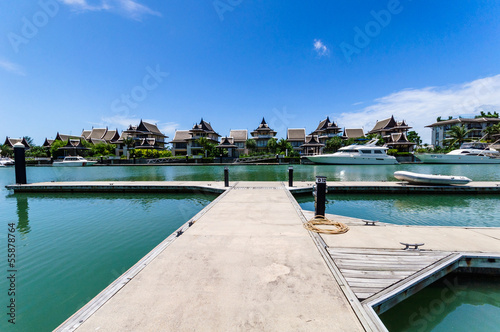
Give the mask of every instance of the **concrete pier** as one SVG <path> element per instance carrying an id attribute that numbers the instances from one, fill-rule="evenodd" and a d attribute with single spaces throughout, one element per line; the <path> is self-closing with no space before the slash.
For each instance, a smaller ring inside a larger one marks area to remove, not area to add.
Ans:
<path id="1" fill-rule="evenodd" d="M 433 266 L 437 266 L 457 253 L 476 253 L 500 257 L 500 228 L 401 226 L 379 223 L 373 226 L 355 218 L 327 215 L 330 219 L 346 223 L 350 229 L 346 234 L 330 235 L 312 233 L 303 228 L 303 222 L 313 217 L 313 212 L 302 211 L 290 192 L 310 193 L 313 182 L 295 182 L 293 189 L 280 182 L 235 182 L 227 190 L 222 182 L 117 182 L 45 183 L 9 186 L 17 192 L 55 192 L 206 191 L 222 193 L 219 197 L 144 258 L 59 327 L 57 331 L 237 331 L 254 330 L 277 331 L 383 331 L 367 308 L 370 299 Z M 364 256 L 376 255 L 376 260 L 392 262 L 395 271 L 390 271 L 390 264 L 385 268 L 391 276 L 390 282 L 377 282 L 377 286 L 365 291 L 360 283 L 372 282 L 373 276 L 363 265 L 373 268 L 374 261 L 363 262 Z M 390 190 L 407 190 L 408 186 L 398 183 L 378 182 L 342 183 L 328 182 L 330 193 L 340 188 L 369 188 L 384 187 Z M 471 188 L 480 192 L 497 193 L 500 183 L 476 183 Z M 425 243 L 420 254 L 404 252 L 400 242 Z M 401 270 L 402 262 L 411 265 L 412 269 Z M 425 186 L 412 186 L 423 192 Z M 428 192 L 441 189 L 429 187 Z M 368 273 L 369 278 L 357 278 Z M 352 264 L 360 265 L 353 271 Z"/>

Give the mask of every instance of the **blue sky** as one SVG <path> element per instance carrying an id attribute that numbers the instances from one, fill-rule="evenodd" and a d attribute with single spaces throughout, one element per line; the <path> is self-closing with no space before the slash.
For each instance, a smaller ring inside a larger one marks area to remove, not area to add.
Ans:
<path id="1" fill-rule="evenodd" d="M 104 127 L 123 129 L 144 119 L 155 123 L 172 138 L 175 130 L 189 129 L 203 117 L 222 135 L 228 135 L 230 129 L 256 129 L 263 116 L 282 138 L 288 128 L 304 128 L 309 134 L 327 115 L 342 127 L 371 129 L 376 121 L 394 115 L 397 120 L 406 120 L 426 142 L 430 142 L 430 129 L 423 126 L 433 123 L 437 116 L 477 114 L 480 110 L 500 111 L 500 3 L 496 1 L 351 1 L 331 1 L 169 0 L 165 1 L 127 0 L 41 0 L 37 1 L 0 1 L 0 137 L 32 136 L 37 145 L 58 133 L 80 134 L 83 128 Z"/>

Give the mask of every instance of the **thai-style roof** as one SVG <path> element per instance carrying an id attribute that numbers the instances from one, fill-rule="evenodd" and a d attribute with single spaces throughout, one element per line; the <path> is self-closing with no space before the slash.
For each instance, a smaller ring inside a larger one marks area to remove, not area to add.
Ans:
<path id="1" fill-rule="evenodd" d="M 61 134 L 58 132 L 54 140 L 67 141 L 70 139 L 80 140 L 81 136 L 69 135 Z"/>
<path id="2" fill-rule="evenodd" d="M 183 143 L 187 142 L 187 140 L 191 138 L 190 131 L 188 130 L 177 130 L 175 133 L 173 140 L 170 142 L 168 143 Z"/>
<path id="3" fill-rule="evenodd" d="M 91 138 L 86 140 L 88 141 L 88 142 L 93 144 L 95 145 L 101 143 L 108 143 L 103 139 Z"/>
<path id="4" fill-rule="evenodd" d="M 306 133 L 305 128 L 291 128 L 287 130 L 287 136 L 286 140 L 289 141 L 301 141 L 305 142 L 306 138 Z"/>
<path id="5" fill-rule="evenodd" d="M 20 142 L 21 143 L 27 148 L 30 148 L 30 146 L 24 137 L 22 138 L 12 138 L 6 137 L 5 143 L 3 144 L 12 148 L 15 144 Z"/>
<path id="6" fill-rule="evenodd" d="M 386 143 L 389 145 L 416 145 L 416 143 L 412 142 L 409 141 L 405 133 L 392 133 L 389 138 L 389 141 Z"/>
<path id="7" fill-rule="evenodd" d="M 230 130 L 229 138 L 233 138 L 234 140 L 234 142 L 246 142 L 246 141 L 248 138 L 248 130 L 244 129 L 242 130 Z"/>
<path id="8" fill-rule="evenodd" d="M 108 130 L 104 136 L 103 139 L 108 142 L 111 143 L 118 141 L 120 139 L 120 135 L 118 133 L 118 129 L 114 130 Z"/>
<path id="9" fill-rule="evenodd" d="M 327 117 L 325 120 L 320 121 L 320 122 L 317 128 L 314 132 L 320 132 L 330 130 L 336 130 L 340 129 L 335 122 L 331 121 L 330 120 L 328 116 Z"/>
<path id="10" fill-rule="evenodd" d="M 89 137 L 92 131 L 93 130 L 83 130 L 81 136 L 85 138 L 86 140 Z"/>
<path id="11" fill-rule="evenodd" d="M 366 136 L 364 134 L 364 133 L 363 129 L 359 128 L 355 129 L 346 129 L 348 128 L 344 129 L 343 137 L 348 138 L 358 138 Z"/>
<path id="12" fill-rule="evenodd" d="M 103 139 L 107 131 L 107 128 L 94 128 L 90 131 L 92 132 L 86 137 L 87 140 L 94 139 Z"/>
<path id="13" fill-rule="evenodd" d="M 500 118 L 473 118 L 475 119 L 469 118 L 458 118 L 456 119 L 446 120 L 433 123 L 433 124 L 425 126 L 426 127 L 432 127 L 450 125 L 454 125 L 464 123 L 494 123 L 492 122 L 500 123 Z"/>
<path id="14" fill-rule="evenodd" d="M 308 135 L 306 138 L 306 143 L 305 143 L 300 147 L 323 147 L 326 145 L 319 142 L 318 137 L 317 135 Z"/>
<path id="15" fill-rule="evenodd" d="M 255 130 L 251 132 L 251 135 L 254 136 L 258 134 L 266 133 L 266 132 L 270 134 L 276 134 L 277 132 L 270 128 L 266 122 L 264 117 L 259 126 Z"/>
<path id="16" fill-rule="evenodd" d="M 217 148 L 235 149 L 238 147 L 237 146 L 231 143 L 228 137 L 223 137 L 221 138 L 221 142 L 220 144 L 215 147 Z"/>
<path id="17" fill-rule="evenodd" d="M 382 131 L 391 129 L 397 126 L 397 122 L 395 120 L 393 116 L 390 116 L 392 117 L 383 120 L 377 121 L 374 127 L 370 132 L 369 130 L 369 134 L 373 133 L 377 133 Z"/>
<path id="18" fill-rule="evenodd" d="M 166 137 L 158 128 L 156 125 L 146 122 L 141 119 L 140 123 L 139 124 L 136 129 L 138 131 L 144 132 L 148 132 L 156 135 Z"/>
<path id="19" fill-rule="evenodd" d="M 144 149 L 149 149 L 158 148 L 157 144 L 156 143 L 156 139 L 154 138 L 139 138 L 141 139 L 137 139 L 136 143 L 135 148 Z"/>
<path id="20" fill-rule="evenodd" d="M 203 132 L 213 134 L 218 136 L 218 137 L 222 136 L 220 135 L 214 131 L 210 123 L 203 120 L 203 117 L 198 125 L 196 123 L 190 131 L 194 133 L 197 132 Z"/>
<path id="21" fill-rule="evenodd" d="M 54 141 L 54 140 L 49 139 L 45 138 L 45 140 L 43 144 L 42 143 L 42 147 L 50 147 Z"/>
<path id="22" fill-rule="evenodd" d="M 77 139 L 75 139 L 69 138 L 66 145 L 60 148 L 61 149 L 80 149 L 78 150 L 89 149 L 84 146 L 79 138 Z"/>

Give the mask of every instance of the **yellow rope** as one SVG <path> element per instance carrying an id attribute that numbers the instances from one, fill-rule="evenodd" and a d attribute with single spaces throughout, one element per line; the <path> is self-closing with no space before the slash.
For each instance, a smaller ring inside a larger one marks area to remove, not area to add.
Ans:
<path id="1" fill-rule="evenodd" d="M 311 231 L 319 233 L 332 234 L 341 234 L 345 233 L 349 230 L 348 226 L 340 222 L 330 220 L 320 215 L 318 215 L 303 225 L 305 228 Z M 322 229 L 315 226 L 316 225 L 326 225 L 333 226 L 336 228 L 330 229 Z"/>

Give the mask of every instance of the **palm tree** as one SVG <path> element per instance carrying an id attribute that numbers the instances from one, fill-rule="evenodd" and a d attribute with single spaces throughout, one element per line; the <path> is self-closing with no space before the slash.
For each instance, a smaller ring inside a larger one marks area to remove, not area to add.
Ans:
<path id="1" fill-rule="evenodd" d="M 491 139 L 493 135 L 500 134 L 500 123 L 493 125 L 488 127 L 484 129 L 484 131 L 490 138 Z"/>
<path id="2" fill-rule="evenodd" d="M 126 150 L 127 155 L 127 159 L 129 158 L 130 154 L 128 150 L 134 147 L 135 141 L 133 137 L 128 137 L 123 140 L 123 142 L 124 144 L 127 149 Z"/>
<path id="3" fill-rule="evenodd" d="M 472 132 L 472 129 L 467 129 L 463 126 L 456 125 L 449 128 L 451 129 L 446 132 L 446 134 L 450 137 L 444 140 L 451 143 L 448 144 L 453 147 L 457 142 L 459 146 L 466 141 L 470 141 L 471 139 L 467 137 L 470 132 Z"/>
<path id="4" fill-rule="evenodd" d="M 246 147 L 249 151 L 250 152 L 254 152 L 256 149 L 256 141 L 253 139 L 247 139 L 246 142 Z"/>

